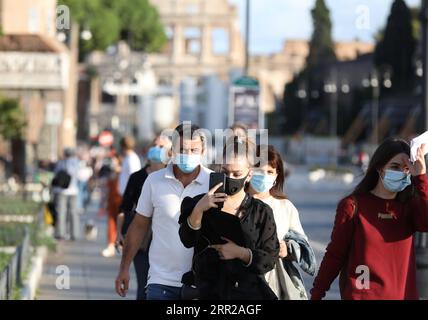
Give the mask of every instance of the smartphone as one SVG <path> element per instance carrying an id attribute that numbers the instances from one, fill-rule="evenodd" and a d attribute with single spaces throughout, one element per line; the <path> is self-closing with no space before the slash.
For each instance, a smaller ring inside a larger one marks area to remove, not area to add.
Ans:
<path id="1" fill-rule="evenodd" d="M 214 187 L 220 183 L 223 183 L 223 185 L 218 188 L 215 193 L 224 193 L 225 188 L 226 177 L 224 173 L 223 173 L 214 172 L 210 174 L 210 178 L 209 187 L 210 190 Z M 218 202 L 217 204 L 220 210 L 223 206 L 223 202 Z"/>

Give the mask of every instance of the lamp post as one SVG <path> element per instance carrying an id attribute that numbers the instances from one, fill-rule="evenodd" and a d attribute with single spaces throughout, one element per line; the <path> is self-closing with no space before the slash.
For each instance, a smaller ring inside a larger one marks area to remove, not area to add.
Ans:
<path id="1" fill-rule="evenodd" d="M 324 84 L 324 92 L 327 93 L 331 94 L 330 111 L 330 136 L 332 137 L 336 137 L 337 135 L 337 115 L 338 111 L 337 104 L 337 86 L 334 80 L 329 80 L 328 82 Z"/>
<path id="2" fill-rule="evenodd" d="M 305 122 L 305 118 L 307 115 L 307 108 L 308 100 L 309 94 L 308 96 L 308 91 L 304 82 L 303 81 L 299 83 L 299 88 L 296 94 L 297 98 L 301 100 L 302 104 L 302 108 L 301 113 L 302 117 L 301 118 L 302 123 L 301 124 L 302 126 Z"/>
<path id="3" fill-rule="evenodd" d="M 377 145 L 379 142 L 379 132 L 378 128 L 379 112 L 379 108 L 380 102 L 379 104 L 380 94 L 380 88 L 379 79 L 376 71 L 373 71 L 372 75 L 371 76 L 370 83 L 372 90 L 373 95 L 372 106 L 372 111 L 373 109 L 372 115 L 373 140 L 374 145 Z"/>
<path id="4" fill-rule="evenodd" d="M 245 44 L 245 64 L 244 75 L 247 76 L 248 76 L 249 68 L 249 53 L 250 33 L 250 0 L 246 0 L 246 23 L 245 30 L 246 28 L 245 35 L 245 39 L 246 37 Z"/>
<path id="5" fill-rule="evenodd" d="M 364 79 L 362 83 L 364 88 L 371 88 L 372 101 L 371 103 L 372 107 L 371 118 L 373 134 L 372 135 L 372 141 L 375 146 L 379 143 L 379 135 L 378 124 L 379 118 L 380 96 L 380 86 L 381 88 L 380 80 L 378 74 L 375 69 L 368 78 Z M 390 89 L 391 85 L 391 81 L 389 76 L 385 75 L 384 86 Z"/>

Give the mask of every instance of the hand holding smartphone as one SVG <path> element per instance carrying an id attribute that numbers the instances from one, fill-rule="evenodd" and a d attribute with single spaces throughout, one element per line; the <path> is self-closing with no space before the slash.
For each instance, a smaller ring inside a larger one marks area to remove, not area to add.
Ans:
<path id="1" fill-rule="evenodd" d="M 217 185 L 221 183 L 224 183 L 214 192 L 217 193 L 225 193 L 224 188 L 226 181 L 226 177 L 224 173 L 214 172 L 210 174 L 209 190 L 210 189 L 211 190 L 213 188 Z M 218 202 L 217 204 L 219 209 L 222 209 L 223 207 L 223 202 Z"/>

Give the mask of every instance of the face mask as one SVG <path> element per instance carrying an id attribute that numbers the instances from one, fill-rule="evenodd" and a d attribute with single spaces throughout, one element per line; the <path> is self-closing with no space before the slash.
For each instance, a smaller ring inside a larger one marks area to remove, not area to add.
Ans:
<path id="1" fill-rule="evenodd" d="M 382 181 L 384 186 L 388 191 L 392 192 L 397 193 L 402 191 L 411 184 L 411 179 L 410 175 L 400 171 L 389 170 L 385 170 L 385 175 L 383 179 L 381 178 Z"/>
<path id="2" fill-rule="evenodd" d="M 174 162 L 179 168 L 183 173 L 190 173 L 192 172 L 200 165 L 201 161 L 201 155 L 191 154 L 192 155 L 184 154 L 177 154 L 175 158 Z"/>
<path id="3" fill-rule="evenodd" d="M 158 146 L 154 146 L 150 148 L 148 152 L 148 156 L 147 156 L 149 161 L 159 163 L 163 162 L 163 161 L 165 158 L 166 152 L 165 148 L 163 148 Z"/>
<path id="4" fill-rule="evenodd" d="M 243 178 L 239 179 L 235 179 L 228 177 L 226 177 L 225 193 L 231 196 L 237 193 L 243 189 L 245 184 L 245 181 L 248 176 L 248 175 Z"/>
<path id="5" fill-rule="evenodd" d="M 253 189 L 258 193 L 262 193 L 270 190 L 274 185 L 277 176 L 258 174 L 253 174 L 252 179 L 251 178 L 250 183 Z"/>

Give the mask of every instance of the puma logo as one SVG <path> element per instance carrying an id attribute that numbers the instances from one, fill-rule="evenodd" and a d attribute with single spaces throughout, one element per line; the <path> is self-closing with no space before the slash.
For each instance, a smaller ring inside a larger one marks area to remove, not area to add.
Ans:
<path id="1" fill-rule="evenodd" d="M 392 214 L 390 214 L 378 213 L 378 218 L 381 219 L 393 219 L 396 217 Z"/>

